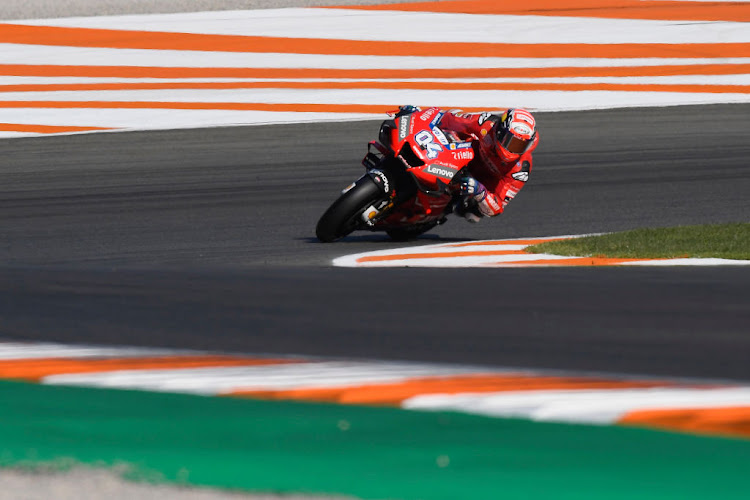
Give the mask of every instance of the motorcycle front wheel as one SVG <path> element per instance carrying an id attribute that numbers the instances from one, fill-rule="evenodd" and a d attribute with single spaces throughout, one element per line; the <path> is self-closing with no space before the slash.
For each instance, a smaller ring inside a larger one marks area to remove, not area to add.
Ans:
<path id="1" fill-rule="evenodd" d="M 339 197 L 320 218 L 316 227 L 316 236 L 323 243 L 332 242 L 346 236 L 358 228 L 363 224 L 361 217 L 363 212 L 370 206 L 385 197 L 384 193 L 369 175 L 365 175 L 356 182 L 354 186 Z"/>

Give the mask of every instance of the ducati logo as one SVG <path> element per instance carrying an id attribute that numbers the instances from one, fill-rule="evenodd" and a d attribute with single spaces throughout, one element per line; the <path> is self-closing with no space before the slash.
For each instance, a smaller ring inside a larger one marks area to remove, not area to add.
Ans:
<path id="1" fill-rule="evenodd" d="M 399 139 L 402 140 L 407 137 L 409 131 L 411 119 L 410 117 L 401 117 L 399 124 Z"/>

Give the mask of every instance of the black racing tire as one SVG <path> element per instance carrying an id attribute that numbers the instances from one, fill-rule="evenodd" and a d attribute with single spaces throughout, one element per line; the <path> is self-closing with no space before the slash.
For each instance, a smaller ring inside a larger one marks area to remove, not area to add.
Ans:
<path id="1" fill-rule="evenodd" d="M 328 243 L 344 237 L 360 227 L 362 223 L 360 218 L 364 210 L 386 196 L 382 190 L 369 175 L 365 175 L 357 181 L 354 187 L 339 197 L 320 218 L 316 227 L 316 236 L 321 242 Z"/>

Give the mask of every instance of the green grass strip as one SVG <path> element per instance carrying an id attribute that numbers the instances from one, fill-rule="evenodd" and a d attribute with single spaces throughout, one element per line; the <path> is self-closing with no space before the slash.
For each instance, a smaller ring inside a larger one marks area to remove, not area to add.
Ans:
<path id="1" fill-rule="evenodd" d="M 367 499 L 438 500 L 473 499 L 604 499 L 746 499 L 750 486 L 750 440 L 706 437 L 633 428 L 542 423 L 511 419 L 498 419 L 454 413 L 405 411 L 400 409 L 289 402 L 275 402 L 129 391 L 58 387 L 0 381 L 0 465 L 12 466 L 50 463 L 116 465 L 129 464 L 136 478 L 236 489 L 272 492 L 337 493 Z"/>
<path id="2" fill-rule="evenodd" d="M 750 224 L 744 223 L 731 224 L 684 226 L 669 228 L 647 228 L 617 233 L 583 237 L 568 240 L 548 242 L 528 247 L 526 251 L 532 253 L 545 253 L 559 255 L 589 257 L 628 258 L 680 258 L 684 257 L 737 259 L 744 260 L 750 259 Z"/>

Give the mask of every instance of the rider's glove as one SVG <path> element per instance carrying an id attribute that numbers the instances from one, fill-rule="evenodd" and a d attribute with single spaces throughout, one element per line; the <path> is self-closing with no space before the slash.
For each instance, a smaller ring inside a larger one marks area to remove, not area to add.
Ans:
<path id="1" fill-rule="evenodd" d="M 404 106 L 400 106 L 398 111 L 395 115 L 395 117 L 399 117 L 405 115 L 411 114 L 418 111 L 421 111 L 419 107 L 411 105 L 402 105 Z"/>
<path id="2" fill-rule="evenodd" d="M 483 184 L 478 181 L 473 177 L 467 176 L 461 180 L 460 187 L 460 194 L 463 196 L 469 196 L 473 197 L 478 200 L 483 199 L 486 194 L 486 189 Z"/>

